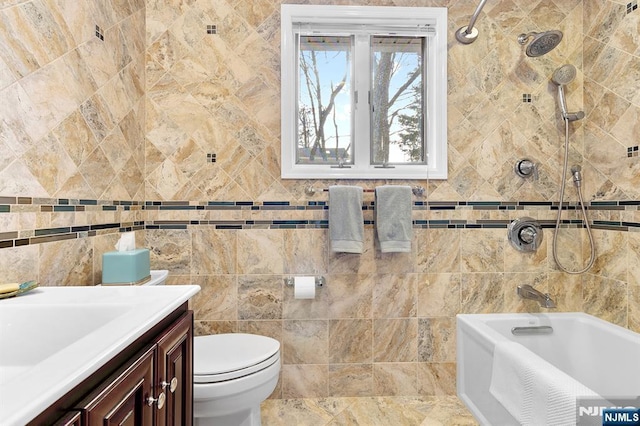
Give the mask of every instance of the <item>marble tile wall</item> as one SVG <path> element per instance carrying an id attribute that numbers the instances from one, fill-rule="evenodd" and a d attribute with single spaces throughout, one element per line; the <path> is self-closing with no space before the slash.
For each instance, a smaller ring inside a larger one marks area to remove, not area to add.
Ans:
<path id="1" fill-rule="evenodd" d="M 125 210 L 121 207 L 105 210 L 100 206 L 88 206 L 72 211 L 50 207 L 61 199 L 73 199 L 106 200 L 144 200 L 145 142 L 145 5 L 143 0 L 102 1 L 14 0 L 0 2 L 0 151 L 0 197 L 24 197 L 17 205 L 7 206 L 0 216 L 0 234 L 15 234 L 24 240 L 38 234 L 33 230 L 111 223 L 126 224 L 143 220 L 141 209 Z M 71 285 L 99 283 L 100 268 L 93 269 L 93 262 L 117 240 L 117 227 L 108 231 L 84 232 L 85 239 L 70 240 L 64 236 L 54 242 L 3 249 L 3 280 L 37 279 L 44 285 Z"/>
<path id="2" fill-rule="evenodd" d="M 280 156 L 279 2 L 270 0 L 246 1 L 191 1 L 177 5 L 151 0 L 147 5 L 147 199 L 160 200 L 287 200 L 304 198 L 304 181 L 280 179 Z M 573 63 L 582 71 L 583 6 L 580 0 L 565 1 L 555 0 L 518 1 L 505 0 L 488 3 L 477 25 L 482 36 L 471 46 L 460 45 L 450 36 L 448 61 L 449 121 L 449 179 L 445 181 L 428 181 L 431 200 L 553 200 L 558 191 L 561 136 L 555 98 L 555 87 L 548 81 L 553 70 L 565 63 Z M 542 58 L 528 58 L 516 40 L 519 33 L 551 29 L 561 29 L 566 36 L 558 48 Z M 418 5 L 448 7 L 451 33 L 468 21 L 477 3 L 469 0 L 427 0 Z M 513 169 L 516 159 L 530 156 L 541 165 L 539 182 L 526 182 L 514 176 Z M 568 88 L 569 102 L 577 108 L 582 105 L 582 73 Z M 581 161 L 583 132 L 581 122 L 572 127 L 575 161 Z M 389 2 L 352 0 L 339 3 L 398 6 L 414 6 L 417 2 L 398 0 Z M 217 163 L 207 163 L 207 154 L 217 154 Z M 207 34 L 207 25 L 216 25 L 216 34 Z M 522 102 L 525 94 L 532 102 Z"/>
<path id="3" fill-rule="evenodd" d="M 376 247 L 373 228 L 367 228 L 366 252 L 360 256 L 331 254 L 324 230 L 219 230 L 204 228 L 147 232 L 157 265 L 170 265 L 172 283 L 198 282 L 204 289 L 194 302 L 198 332 L 249 331 L 271 335 L 283 343 L 283 374 L 276 395 L 286 398 L 339 396 L 438 394 L 455 393 L 455 314 L 462 312 L 539 311 L 537 304 L 521 301 L 515 296 L 515 284 L 527 282 L 554 294 L 563 310 L 584 310 L 625 326 L 637 327 L 626 279 L 632 272 L 624 265 L 638 233 L 596 230 L 595 235 L 604 253 L 590 275 L 578 278 L 559 272 L 551 259 L 551 231 L 547 232 L 546 245 L 532 257 L 515 252 L 505 240 L 505 229 L 417 229 L 412 254 L 382 255 Z M 152 1 L 147 6 L 147 33 L 148 145 L 146 193 L 149 200 L 285 200 L 295 202 L 311 199 L 304 192 L 305 186 L 326 187 L 332 182 L 283 180 L 279 178 L 279 1 L 221 1 L 214 2 L 182 2 L 179 8 Z M 449 41 L 449 180 L 407 183 L 426 185 L 429 201 L 474 200 L 557 200 L 561 175 L 563 131 L 556 105 L 555 86 L 548 81 L 554 69 L 569 62 L 579 69 L 577 79 L 567 87 L 568 102 L 574 109 L 587 108 L 583 56 L 583 21 L 589 12 L 581 1 L 507 1 L 489 2 L 478 24 L 481 36 L 472 47 Z M 635 168 L 639 162 L 627 159 L 626 150 L 615 158 L 604 148 L 605 160 L 585 162 L 585 121 L 571 125 L 571 162 L 585 165 L 585 172 L 613 178 L 621 189 L 609 198 L 590 182 L 584 189 L 586 199 L 638 199 L 638 187 L 631 183 L 632 172 L 614 179 L 617 162 L 627 161 Z M 529 211 L 414 211 L 414 218 L 433 220 L 504 220 L 526 215 L 550 221 L 556 216 L 549 208 Z M 148 220 L 279 219 L 314 218 L 310 212 L 203 213 L 149 212 Z M 521 32 L 561 29 L 566 36 L 558 48 L 542 58 L 527 58 L 515 40 Z M 313 301 L 295 300 L 282 278 L 295 274 L 324 274 L 328 283 Z M 561 260 L 577 268 L 586 256 L 583 231 L 564 228 L 559 234 Z M 448 7 L 450 32 L 467 23 L 477 2 L 437 0 L 419 4 Z M 527 182 L 513 175 L 514 161 L 527 156 L 540 163 L 540 180 Z M 636 217 L 635 210 L 592 212 L 601 220 Z M 375 4 L 411 6 L 413 2 L 346 1 L 342 4 Z M 207 164 L 206 153 L 216 153 L 217 163 Z M 206 34 L 205 25 L 216 25 L 217 34 Z M 372 189 L 379 182 L 353 182 Z M 569 188 L 566 199 L 578 198 Z M 163 244 L 171 245 L 165 257 Z M 599 65 L 607 69 L 606 56 Z M 567 219 L 580 219 L 572 212 Z M 326 199 L 325 193 L 312 199 Z"/>
<path id="4" fill-rule="evenodd" d="M 585 190 L 591 199 L 638 199 L 637 192 L 640 187 L 640 163 L 636 154 L 640 131 L 640 13 L 635 2 L 615 0 L 611 1 L 584 2 L 583 28 L 584 32 L 583 60 L 584 64 L 584 107 L 587 114 L 584 129 L 584 149 Z M 603 318 L 624 325 L 625 317 L 625 294 L 628 305 L 626 321 L 630 329 L 640 330 L 640 282 L 637 271 L 638 259 L 637 233 L 605 232 L 598 236 L 598 257 L 593 268 L 583 280 L 586 311 L 607 307 Z M 628 272 L 625 277 L 622 263 L 626 257 Z"/>
<path id="5" fill-rule="evenodd" d="M 633 2 L 610 1 L 584 2 L 584 77 L 585 109 L 588 115 L 585 122 L 584 155 L 584 168 L 588 173 L 585 184 L 590 196 L 602 199 L 637 199 L 637 192 L 640 187 L 640 163 L 630 150 L 637 146 L 640 133 L 640 38 L 638 31 L 640 12 L 637 8 L 626 9 Z"/>
<path id="6" fill-rule="evenodd" d="M 101 200 L 202 201 L 287 201 L 293 203 L 327 199 L 326 193 L 306 196 L 305 186 L 325 187 L 334 182 L 279 179 L 279 1 L 270 0 L 215 0 L 80 2 L 32 0 L 4 2 L 0 9 L 0 97 L 11 100 L 0 105 L 0 196 L 87 198 Z M 518 301 L 514 286 L 525 281 L 553 295 L 562 311 L 586 311 L 640 332 L 640 276 L 634 267 L 640 259 L 640 233 L 599 228 L 594 232 L 600 256 L 589 274 L 574 276 L 559 272 L 551 258 L 552 230 L 545 230 L 545 244 L 534 256 L 517 253 L 507 244 L 505 228 L 415 229 L 412 254 L 380 254 L 371 226 L 366 226 L 366 252 L 360 256 L 331 254 L 325 229 L 257 229 L 221 229 L 208 225 L 182 225 L 137 231 L 138 245 L 151 247 L 153 268 L 170 269 L 172 284 L 198 283 L 203 289 L 193 302 L 198 333 L 245 331 L 274 336 L 283 343 L 283 374 L 275 398 L 386 395 L 438 395 L 455 393 L 455 314 L 462 312 L 538 312 L 536 303 Z M 638 157 L 633 155 L 638 138 L 638 11 L 626 14 L 626 3 L 603 0 L 504 0 L 488 2 L 477 24 L 481 35 L 471 47 L 449 40 L 449 180 L 402 182 L 427 188 L 426 201 L 557 201 L 563 140 L 551 73 L 565 62 L 578 67 L 578 78 L 567 87 L 569 109 L 585 109 L 588 118 L 571 126 L 571 161 L 584 166 L 586 200 L 639 200 Z M 0 233 L 32 235 L 34 229 L 99 224 L 161 223 L 165 221 L 327 220 L 326 210 L 194 210 L 89 209 L 64 213 L 20 204 L 0 212 Z M 35 269 L 46 286 L 99 283 L 101 253 L 110 250 L 118 236 L 112 228 L 74 239 L 1 249 L 0 272 L 11 280 L 31 279 Z M 553 221 L 556 212 L 546 206 L 512 210 L 462 208 L 413 210 L 414 220 L 484 221 L 513 219 L 524 216 Z M 450 34 L 468 22 L 477 2 L 468 0 L 341 1 L 345 4 L 448 6 Z M 516 39 L 521 32 L 560 29 L 566 36 L 558 48 L 542 58 L 527 58 Z M 565 227 L 559 233 L 560 259 L 577 268 L 588 256 L 585 231 Z M 295 274 L 324 275 L 328 282 L 313 301 L 296 300 L 282 278 Z M 637 206 L 591 211 L 593 220 L 640 223 Z M 540 180 L 527 182 L 513 175 L 514 162 L 526 156 L 540 163 Z M 347 182 L 372 188 L 384 181 Z M 566 198 L 577 200 L 569 185 Z M 581 219 L 573 211 L 565 219 Z"/>
<path id="7" fill-rule="evenodd" d="M 0 127 L 0 195 L 13 196 L 102 199 L 119 200 L 144 199 L 145 63 L 144 27 L 145 23 L 144 1 L 90 1 L 32 0 L 3 2 L 0 6 Z"/>
<path id="8" fill-rule="evenodd" d="M 519 254 L 505 241 L 505 229 L 415 229 L 411 254 L 381 254 L 371 226 L 366 228 L 365 252 L 361 255 L 337 254 L 328 251 L 326 229 L 277 229 L 216 230 L 206 227 L 201 229 L 147 231 L 148 245 L 154 248 L 153 267 L 167 267 L 175 273 L 169 278 L 173 284 L 198 283 L 203 289 L 192 302 L 196 313 L 196 333 L 251 332 L 272 336 L 282 342 L 283 371 L 276 397 L 289 398 L 388 395 L 438 395 L 455 393 L 455 315 L 459 313 L 544 312 L 535 302 L 520 300 L 515 293 L 516 285 L 527 283 L 552 294 L 558 305 L 558 311 L 584 311 L 639 332 L 637 288 L 630 285 L 635 279 L 640 233 L 594 230 L 600 257 L 589 275 L 574 276 L 559 272 L 551 256 L 552 230 L 546 230 L 545 243 L 536 254 Z M 292 288 L 285 285 L 282 279 L 294 275 L 323 275 L 327 285 L 318 290 L 315 300 L 295 300 Z M 577 267 L 585 255 L 572 238 L 561 239 L 561 256 L 568 266 Z"/>

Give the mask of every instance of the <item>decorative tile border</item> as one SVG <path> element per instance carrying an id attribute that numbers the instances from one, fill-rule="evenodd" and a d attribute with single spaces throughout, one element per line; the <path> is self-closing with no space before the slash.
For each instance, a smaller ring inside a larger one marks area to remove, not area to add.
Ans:
<path id="1" fill-rule="evenodd" d="M 60 198 L 0 197 L 0 213 L 14 213 L 37 212 L 47 213 L 99 211 L 203 211 L 207 210 L 290 211 L 313 211 L 330 209 L 328 201 L 304 201 L 300 202 L 280 201 L 208 201 L 200 202 L 178 201 L 114 201 Z M 12 231 L 0 233 L 0 248 L 7 248 L 80 238 L 84 238 L 110 233 L 144 230 L 185 230 L 191 227 L 208 226 L 220 230 L 263 229 L 325 229 L 329 227 L 328 220 L 275 220 L 153 220 L 119 223 L 111 223 L 38 229 L 26 231 Z M 549 201 L 413 201 L 413 210 L 449 211 L 464 210 L 542 210 L 557 211 L 560 203 Z M 506 229 L 511 220 L 463 220 L 447 219 L 425 220 L 413 220 L 413 228 L 421 229 Z M 587 210 L 640 210 L 640 201 L 593 201 L 586 204 Z M 640 223 L 619 221 L 594 220 L 591 225 L 595 229 L 622 231 L 640 231 Z M 583 220 L 562 220 L 561 227 L 584 228 Z M 580 208 L 579 203 L 564 202 L 562 210 L 575 210 Z M 555 220 L 540 220 L 542 228 L 555 228 Z M 375 201 L 366 201 L 362 206 L 363 211 L 375 210 Z M 374 220 L 364 220 L 366 227 L 376 225 Z"/>
<path id="2" fill-rule="evenodd" d="M 209 220 L 174 220 L 159 220 L 143 222 L 99 224 L 95 225 L 39 229 L 33 231 L 34 236 L 19 238 L 18 232 L 10 232 L 0 233 L 0 249 L 45 243 L 70 239 L 91 237 L 105 233 L 125 232 L 141 230 L 186 230 L 193 227 L 204 226 L 209 226 L 219 230 L 272 229 L 328 229 L 328 220 L 241 220 L 231 221 Z M 414 229 L 506 229 L 511 221 L 505 220 L 448 220 L 413 220 Z M 596 220 L 592 222 L 592 229 L 622 231 L 640 231 L 640 223 L 619 221 L 600 221 Z M 561 220 L 561 228 L 584 228 L 584 222 L 580 220 Z M 555 228 L 555 220 L 539 220 L 542 228 Z M 376 224 L 374 220 L 365 220 L 364 224 L 369 228 Z"/>
<path id="3" fill-rule="evenodd" d="M 199 202 L 177 201 L 114 201 L 75 199 L 60 199 L 17 197 L 0 197 L 0 213 L 21 213 L 27 211 L 52 212 L 81 212 L 93 210 L 112 211 L 144 210 L 153 211 L 202 211 L 206 210 L 299 211 L 328 210 L 329 201 L 305 201 L 301 202 L 279 201 L 213 201 Z M 220 230 L 266 229 L 328 229 L 328 220 L 309 220 L 275 219 L 271 220 L 155 220 L 35 229 L 36 230 L 0 232 L 0 249 L 115 233 L 142 230 L 186 230 L 193 227 L 207 226 Z M 557 211 L 560 205 L 556 202 L 525 201 L 511 202 L 488 201 L 413 201 L 413 210 L 449 211 L 462 210 L 538 210 Z M 422 220 L 413 220 L 413 228 L 421 229 L 506 229 L 511 220 L 460 220 L 450 219 Z M 591 201 L 584 206 L 589 210 L 609 211 L 640 210 L 640 201 Z M 623 231 L 640 231 L 640 223 L 621 221 L 592 220 L 592 229 Z M 583 220 L 561 220 L 561 227 L 574 228 L 584 228 Z M 564 202 L 562 210 L 573 210 L 580 209 L 579 203 Z M 555 228 L 555 220 L 539 220 L 542 228 Z M 362 210 L 375 210 L 375 201 L 363 202 Z M 364 226 L 371 227 L 375 225 L 375 220 L 364 220 Z"/>
<path id="4" fill-rule="evenodd" d="M 329 210 L 329 201 L 315 201 L 311 200 L 298 202 L 284 201 L 210 201 L 199 202 L 179 201 L 140 201 L 72 199 L 37 198 L 25 197 L 0 197 L 0 213 L 17 212 L 25 212 L 23 206 L 38 206 L 37 210 L 45 212 L 68 211 L 86 211 L 94 206 L 101 210 L 195 210 Z M 558 209 L 559 203 L 554 201 L 413 201 L 413 210 L 458 210 L 462 209 L 485 210 L 521 210 L 535 208 L 554 210 Z M 640 201 L 635 199 L 630 201 L 592 201 L 585 204 L 586 208 L 590 210 L 640 210 Z M 563 210 L 573 210 L 581 208 L 579 202 L 563 202 Z M 375 201 L 365 201 L 363 205 L 363 210 L 375 210 Z"/>
<path id="5" fill-rule="evenodd" d="M 24 246 L 72 239 L 92 237 L 106 233 L 126 232 L 146 229 L 143 221 L 126 223 L 111 223 L 80 226 L 49 228 L 38 229 L 31 231 L 21 231 L 19 234 L 17 231 L 0 233 L 0 248 L 7 248 Z"/>
<path id="6" fill-rule="evenodd" d="M 138 201 L 121 201 L 82 199 L 66 199 L 44 198 L 20 197 L 0 197 L 0 213 L 5 213 L 16 212 L 20 213 L 29 212 L 73 212 L 96 211 L 114 211 L 119 209 L 124 211 L 133 210 L 142 210 L 144 207 L 144 202 Z"/>

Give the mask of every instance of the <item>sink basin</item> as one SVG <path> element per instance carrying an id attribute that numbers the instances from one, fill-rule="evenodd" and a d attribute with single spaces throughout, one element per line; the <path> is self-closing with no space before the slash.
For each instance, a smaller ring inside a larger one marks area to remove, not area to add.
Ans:
<path id="1" fill-rule="evenodd" d="M 40 287 L 20 296 L 0 301 L 0 419 L 3 426 L 23 426 L 92 374 L 199 291 L 200 287 L 191 285 L 176 286 L 60 287 Z"/>
<path id="2" fill-rule="evenodd" d="M 4 345 L 0 354 L 0 384 L 6 381 L 16 373 L 23 368 L 37 364 L 82 338 L 89 333 L 98 329 L 113 320 L 128 312 L 134 306 L 128 305 L 104 304 L 92 304 L 81 306 L 66 304 L 56 304 L 52 305 L 29 305 L 1 306 L 0 311 L 0 335 L 3 341 L 20 343 L 11 345 Z"/>

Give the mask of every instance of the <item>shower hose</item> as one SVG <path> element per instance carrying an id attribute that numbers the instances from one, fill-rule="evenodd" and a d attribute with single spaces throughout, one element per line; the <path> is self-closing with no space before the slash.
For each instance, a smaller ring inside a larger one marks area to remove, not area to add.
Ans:
<path id="1" fill-rule="evenodd" d="M 585 272 L 593 266 L 595 259 L 595 246 L 592 233 L 584 203 L 580 184 L 576 181 L 576 187 L 586 229 L 588 234 L 590 247 L 590 258 L 589 262 L 583 269 L 575 271 L 570 270 L 563 266 L 559 260 L 557 254 L 557 241 L 560 228 L 563 201 L 566 182 L 566 177 L 568 164 L 569 150 L 569 120 L 565 117 L 565 131 L 564 160 L 561 183 L 560 194 L 560 199 L 556 222 L 556 229 L 554 233 L 552 250 L 554 260 L 560 270 L 569 274 L 580 274 Z"/>

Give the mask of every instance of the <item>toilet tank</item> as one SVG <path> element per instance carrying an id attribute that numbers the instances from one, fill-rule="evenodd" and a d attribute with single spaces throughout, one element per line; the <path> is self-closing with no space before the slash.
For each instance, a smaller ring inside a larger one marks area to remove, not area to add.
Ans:
<path id="1" fill-rule="evenodd" d="M 147 282 L 141 285 L 145 286 L 150 286 L 165 285 L 167 277 L 168 277 L 168 270 L 152 270 L 150 271 L 151 279 Z"/>
<path id="2" fill-rule="evenodd" d="M 150 279 L 146 282 L 139 285 L 144 286 L 153 286 L 164 285 L 166 284 L 166 280 L 168 276 L 168 270 L 150 270 Z M 105 283 L 101 284 L 107 286 L 122 285 L 126 284 L 118 284 Z"/>

